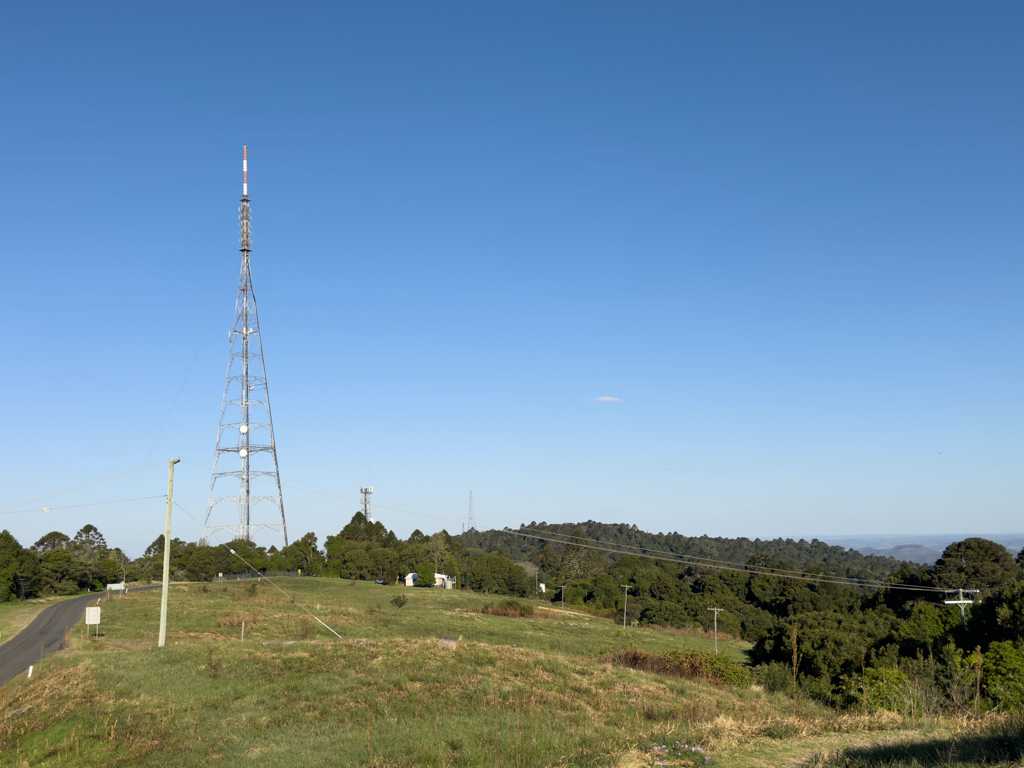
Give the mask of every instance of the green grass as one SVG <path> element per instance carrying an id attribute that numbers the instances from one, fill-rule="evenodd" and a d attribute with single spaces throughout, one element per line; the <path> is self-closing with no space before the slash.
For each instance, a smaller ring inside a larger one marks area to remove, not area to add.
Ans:
<path id="1" fill-rule="evenodd" d="M 446 636 L 493 645 L 516 645 L 533 650 L 573 655 L 594 655 L 625 647 L 636 647 L 651 651 L 713 650 L 713 639 L 670 631 L 646 628 L 623 629 L 610 620 L 573 610 L 562 611 L 548 603 L 521 600 L 536 607 L 539 615 L 523 619 L 481 614 L 478 610 L 501 600 L 468 591 L 379 586 L 368 582 L 312 578 L 279 581 L 282 589 L 312 611 L 314 615 L 344 637 L 386 641 L 401 639 L 435 639 Z M 264 584 L 258 586 L 256 596 L 250 596 L 248 584 L 233 583 L 229 585 L 208 584 L 206 593 L 197 586 L 177 586 L 170 589 L 168 617 L 168 642 L 198 638 L 240 638 L 240 621 L 246 621 L 245 641 L 273 641 L 334 637 L 278 591 Z M 102 600 L 101 644 L 135 648 L 156 641 L 158 628 L 159 590 Z M 719 650 L 727 658 L 745 662 L 749 644 L 735 641 L 719 641 Z M 399 610 L 389 602 L 397 594 L 407 595 L 408 603 Z"/>
<path id="2" fill-rule="evenodd" d="M 896 715 L 849 715 L 750 688 L 719 687 L 600 663 L 597 656 L 619 646 L 664 651 L 708 648 L 708 639 L 649 629 L 623 630 L 607 620 L 572 611 L 519 619 L 478 613 L 495 598 L 454 591 L 404 589 L 336 580 L 302 579 L 281 584 L 306 605 L 320 604 L 319 616 L 346 638 L 339 641 L 284 597 L 264 586 L 251 596 L 244 585 L 175 588 L 171 591 L 168 646 L 157 650 L 159 591 L 103 600 L 102 636 L 86 640 L 76 633 L 71 650 L 47 657 L 28 681 L 23 676 L 0 689 L 0 768 L 55 765 L 108 766 L 371 766 L 397 768 L 420 766 L 644 766 L 647 748 L 678 739 L 707 748 L 722 768 L 785 765 L 823 749 L 875 744 L 906 725 Z M 741 660 L 747 647 L 739 643 L 719 643 L 724 653 Z M 399 611 L 390 604 L 391 596 L 407 593 L 409 603 Z M 437 644 L 443 634 L 459 639 L 453 649 Z M 235 625 L 244 616 L 247 620 L 245 641 Z M 300 644 L 262 646 L 297 638 Z"/>

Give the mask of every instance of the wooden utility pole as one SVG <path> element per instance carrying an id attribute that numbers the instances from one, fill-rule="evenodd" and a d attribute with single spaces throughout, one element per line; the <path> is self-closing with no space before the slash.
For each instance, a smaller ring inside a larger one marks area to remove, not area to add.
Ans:
<path id="1" fill-rule="evenodd" d="M 626 629 L 626 608 L 628 604 L 628 590 L 630 587 L 630 585 L 619 585 L 625 588 L 625 595 L 623 615 L 623 628 Z"/>
<path id="2" fill-rule="evenodd" d="M 722 612 L 724 609 L 715 607 L 706 609 L 714 612 L 714 647 L 716 656 L 718 655 L 717 634 L 717 619 L 718 613 Z"/>
<path id="3" fill-rule="evenodd" d="M 165 647 L 168 599 L 171 540 L 171 515 L 173 499 L 173 485 L 174 465 L 181 460 L 172 458 L 169 461 L 169 468 L 165 533 L 164 545 L 163 578 L 159 632 L 158 647 Z"/>
<path id="4" fill-rule="evenodd" d="M 560 587 L 561 591 L 561 606 L 563 610 L 564 608 L 564 591 L 565 585 L 561 585 Z"/>

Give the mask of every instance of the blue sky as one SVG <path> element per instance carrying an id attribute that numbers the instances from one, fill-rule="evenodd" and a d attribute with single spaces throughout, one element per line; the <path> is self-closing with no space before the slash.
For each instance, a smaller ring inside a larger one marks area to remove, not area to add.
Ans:
<path id="1" fill-rule="evenodd" d="M 756 537 L 1020 530 L 1024 422 L 1020 397 L 1024 214 L 1024 107 L 1019 90 L 1024 9 L 1015 4 L 617 3 L 378 3 L 347 4 L 6 4 L 0 7 L 0 251 L 1 507 L 174 456 L 209 464 L 216 432 L 236 277 L 241 144 L 249 145 L 255 276 L 283 483 L 319 486 L 350 501 L 284 489 L 290 532 L 335 533 L 350 518 L 359 485 L 374 484 L 379 519 L 400 533 L 458 527 L 410 511 L 463 520 L 472 489 L 481 526 L 594 519 L 680 533 Z M 119 501 L 164 493 L 167 473 L 160 467 L 0 514 L 0 523 L 27 545 L 54 527 L 69 533 L 91 521 L 115 544 L 137 554 L 162 530 L 162 500 Z M 210 470 L 182 463 L 175 496 L 197 518 L 205 509 Z M 199 526 L 179 514 L 174 535 L 193 540 Z"/>

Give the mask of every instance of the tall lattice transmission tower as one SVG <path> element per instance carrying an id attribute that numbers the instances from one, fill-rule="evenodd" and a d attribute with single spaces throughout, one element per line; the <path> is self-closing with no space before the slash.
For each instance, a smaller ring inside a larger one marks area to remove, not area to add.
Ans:
<path id="1" fill-rule="evenodd" d="M 468 526 L 469 530 L 474 530 L 476 526 L 476 521 L 474 512 L 473 497 L 472 491 L 470 491 L 469 501 L 468 518 Z"/>
<path id="2" fill-rule="evenodd" d="M 243 192 L 239 211 L 241 268 L 232 329 L 229 334 L 229 357 L 217 441 L 215 446 L 209 497 L 201 543 L 217 531 L 228 531 L 233 539 L 251 541 L 254 532 L 264 529 L 280 532 L 287 547 L 288 541 L 262 344 L 250 266 L 251 238 L 250 198 L 247 193 L 247 148 L 243 146 Z M 215 509 L 224 503 L 237 507 L 237 524 L 211 524 Z M 258 515 L 271 506 L 276 507 L 278 514 L 269 515 L 269 522 L 253 522 L 253 510 L 262 503 Z M 218 481 L 238 482 L 238 495 L 219 495 Z M 254 481 L 261 481 L 268 490 L 276 490 L 276 496 L 251 487 Z M 238 463 L 230 468 L 221 468 L 222 459 L 228 464 Z"/>

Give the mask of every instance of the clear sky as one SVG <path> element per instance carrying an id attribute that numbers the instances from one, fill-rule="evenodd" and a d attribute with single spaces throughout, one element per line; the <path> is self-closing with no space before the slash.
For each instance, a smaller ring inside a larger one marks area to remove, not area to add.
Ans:
<path id="1" fill-rule="evenodd" d="M 237 274 L 241 146 L 248 144 L 253 220 L 253 266 L 291 535 L 336 533 L 351 516 L 360 485 L 375 485 L 378 519 L 401 534 L 460 526 L 396 511 L 400 507 L 463 520 L 472 489 L 480 526 L 594 519 L 680 533 L 756 537 L 1022 530 L 1022 245 L 1024 241 L 1024 5 L 1009 3 L 605 3 L 583 2 L 270 4 L 6 3 L 0 6 L 0 410 L 0 507 L 175 456 L 200 462 L 179 464 L 175 497 L 200 520 L 205 508 Z M 0 519 L 26 546 L 52 528 L 71 534 L 87 521 L 134 555 L 163 531 L 163 500 L 98 503 L 165 493 L 166 469 L 159 468 L 22 507 Z M 193 540 L 200 526 L 177 513 L 174 535 Z M 291 484 L 319 486 L 349 501 L 297 491 Z"/>

